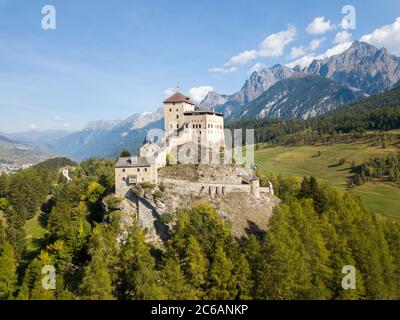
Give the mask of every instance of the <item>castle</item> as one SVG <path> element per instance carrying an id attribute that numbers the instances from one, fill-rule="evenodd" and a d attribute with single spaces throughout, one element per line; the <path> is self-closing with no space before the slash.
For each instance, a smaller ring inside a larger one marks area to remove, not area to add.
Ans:
<path id="1" fill-rule="evenodd" d="M 200 145 L 205 151 L 206 157 L 201 159 L 201 163 L 213 163 L 212 153 L 219 155 L 225 147 L 224 122 L 223 115 L 213 110 L 199 110 L 189 98 L 178 92 L 164 100 L 164 133 L 162 139 L 156 143 L 146 138 L 140 150 L 139 156 L 120 157 L 115 167 L 115 194 L 119 197 L 124 197 L 131 187 L 145 182 L 157 185 L 159 181 L 158 170 L 167 165 L 172 154 L 177 154 L 177 149 L 184 150 L 192 148 L 196 151 Z M 240 191 L 252 194 L 259 197 L 261 192 L 273 193 L 272 185 L 268 190 L 259 187 L 259 179 L 242 168 L 236 175 L 239 180 L 234 183 L 225 182 L 226 177 L 217 183 L 213 181 L 189 184 L 185 182 L 187 188 L 214 195 Z M 186 159 L 186 163 L 198 163 L 199 156 L 196 152 L 195 158 Z M 168 182 L 178 188 L 182 181 L 172 181 Z M 222 170 L 222 166 L 218 167 Z"/>
<path id="2" fill-rule="evenodd" d="M 223 115 L 214 111 L 209 111 L 199 110 L 191 101 L 189 97 L 177 92 L 164 101 L 164 126 L 165 136 L 162 144 L 156 144 L 146 138 L 141 149 L 140 147 L 140 156 L 120 157 L 117 162 L 115 169 L 115 190 L 117 196 L 124 196 L 131 186 L 145 182 L 149 182 L 154 184 L 158 184 L 158 177 L 157 170 L 167 164 L 167 157 L 174 148 L 193 142 L 201 143 L 211 149 L 219 149 L 224 147 L 224 122 Z"/>

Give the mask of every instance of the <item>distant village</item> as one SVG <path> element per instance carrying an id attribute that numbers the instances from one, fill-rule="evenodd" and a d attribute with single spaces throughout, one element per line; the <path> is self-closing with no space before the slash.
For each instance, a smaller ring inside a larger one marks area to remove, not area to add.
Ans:
<path id="1" fill-rule="evenodd" d="M 26 169 L 32 166 L 34 164 L 27 164 L 9 163 L 4 163 L 0 162 L 0 174 L 11 174 L 16 172 L 20 170 Z"/>

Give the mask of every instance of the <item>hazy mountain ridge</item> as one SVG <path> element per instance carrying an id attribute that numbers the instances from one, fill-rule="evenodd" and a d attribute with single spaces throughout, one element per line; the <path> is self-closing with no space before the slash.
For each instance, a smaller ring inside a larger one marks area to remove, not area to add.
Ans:
<path id="1" fill-rule="evenodd" d="M 147 133 L 147 130 L 153 128 L 163 128 L 162 115 L 159 110 L 154 113 L 147 112 L 139 114 L 135 114 L 128 118 L 112 125 L 103 125 L 99 121 L 100 126 L 88 126 L 82 130 L 52 142 L 51 145 L 52 149 L 57 151 L 74 159 L 79 160 L 91 157 L 104 157 L 109 158 L 116 157 L 123 148 L 136 152 L 142 143 Z"/>
<path id="2" fill-rule="evenodd" d="M 53 152 L 52 152 L 45 148 L 41 147 L 37 145 L 25 143 L 21 143 L 14 141 L 7 137 L 0 135 L 0 162 L 6 163 L 17 164 L 34 164 L 52 157 L 57 155 Z"/>

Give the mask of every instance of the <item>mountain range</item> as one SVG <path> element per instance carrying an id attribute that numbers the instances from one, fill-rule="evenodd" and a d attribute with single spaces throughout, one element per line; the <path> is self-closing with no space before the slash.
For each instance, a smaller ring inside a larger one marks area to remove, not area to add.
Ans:
<path id="1" fill-rule="evenodd" d="M 354 41 L 350 48 L 342 53 L 322 60 L 315 59 L 308 67 L 302 69 L 298 66 L 292 69 L 280 65 L 276 65 L 268 69 L 254 71 L 239 91 L 229 95 L 221 95 L 216 92 L 210 92 L 200 104 L 202 108 L 214 108 L 219 112 L 223 113 L 227 121 L 234 121 L 243 118 L 272 117 L 294 117 L 303 119 L 323 113 L 360 97 L 381 92 L 390 89 L 400 80 L 400 59 L 390 53 L 384 48 L 379 49 L 364 42 Z M 317 76 L 336 82 L 336 86 L 326 81 L 321 81 L 320 86 L 312 76 Z M 309 96 L 318 94 L 319 89 L 323 92 L 329 92 L 329 96 L 315 98 Z M 312 90 L 300 92 L 293 87 L 294 85 Z M 286 80 L 291 78 L 296 78 L 295 82 Z M 273 85 L 283 82 L 279 87 Z M 309 86 L 313 81 L 315 86 Z M 261 99 L 257 100 L 262 95 Z"/>
<path id="2" fill-rule="evenodd" d="M 33 164 L 55 156 L 55 153 L 47 149 L 37 145 L 28 143 L 23 143 L 14 141 L 8 137 L 0 135 L 0 163 L 21 164 Z"/>
<path id="3" fill-rule="evenodd" d="M 334 109 L 341 105 L 348 103 L 366 96 L 359 90 L 355 90 L 345 85 L 339 84 L 327 78 L 314 75 L 299 74 L 278 82 L 272 86 L 258 97 L 249 103 L 239 108 L 226 119 L 229 122 L 246 119 L 279 118 L 297 118 L 306 119 L 317 116 Z"/>
<path id="4" fill-rule="evenodd" d="M 400 84 L 400 59 L 390 53 L 384 48 L 379 49 L 364 42 L 354 41 L 350 48 L 342 53 L 322 60 L 315 59 L 307 68 L 296 67 L 292 69 L 278 64 L 261 70 L 254 71 L 245 82 L 240 90 L 230 95 L 218 93 L 214 91 L 208 93 L 199 105 L 199 109 L 214 109 L 223 114 L 227 123 L 244 119 L 281 118 L 292 118 L 305 119 L 320 115 L 348 103 L 379 92 L 385 91 Z M 85 128 L 77 132 L 59 131 L 33 131 L 15 134 L 1 134 L 6 138 L 22 144 L 34 144 L 55 153 L 65 155 L 77 160 L 93 157 L 116 157 L 123 147 L 136 153 L 150 128 L 163 128 L 162 109 L 156 111 L 136 114 L 124 120 L 99 121 L 89 122 Z"/>

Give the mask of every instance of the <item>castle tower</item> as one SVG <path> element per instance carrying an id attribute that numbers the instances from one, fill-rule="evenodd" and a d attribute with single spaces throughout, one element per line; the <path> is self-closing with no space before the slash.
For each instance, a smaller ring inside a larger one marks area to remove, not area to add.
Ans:
<path id="1" fill-rule="evenodd" d="M 178 92 L 164 101 L 164 127 L 166 135 L 167 136 L 171 135 L 175 131 L 181 127 L 185 122 L 184 112 L 189 112 L 195 110 L 195 106 L 190 100 L 190 98 Z"/>

